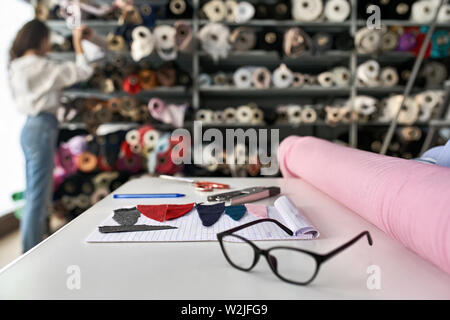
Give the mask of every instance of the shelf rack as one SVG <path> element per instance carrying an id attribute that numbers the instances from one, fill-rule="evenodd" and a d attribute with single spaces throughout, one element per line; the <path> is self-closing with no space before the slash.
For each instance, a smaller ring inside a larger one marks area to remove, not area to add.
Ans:
<path id="1" fill-rule="evenodd" d="M 326 97 L 346 97 L 352 100 L 359 94 L 371 95 L 380 97 L 392 94 L 400 94 L 404 92 L 404 86 L 385 88 L 358 88 L 354 77 L 358 63 L 368 59 L 376 59 L 381 62 L 396 62 L 411 61 L 415 58 L 411 53 L 395 52 L 389 52 L 378 55 L 358 55 L 355 50 L 349 51 L 330 51 L 321 55 L 306 54 L 296 59 L 284 56 L 280 57 L 276 52 L 268 52 L 260 50 L 256 50 L 245 52 L 231 52 L 227 59 L 220 60 L 216 65 L 201 49 L 195 36 L 194 45 L 190 55 L 191 65 L 192 87 L 187 89 L 183 87 L 159 88 L 138 94 L 137 98 L 148 99 L 155 97 L 185 99 L 189 99 L 194 110 L 203 107 L 210 107 L 204 104 L 204 100 L 213 99 L 213 105 L 221 97 L 225 97 L 237 103 L 264 100 L 271 98 L 279 99 L 288 97 L 292 99 Z M 249 64 L 266 66 L 273 69 L 281 63 L 286 63 L 291 66 L 300 68 L 314 64 L 326 67 L 338 64 L 347 65 L 353 76 L 353 80 L 350 86 L 343 88 L 339 87 L 335 88 L 310 87 L 279 89 L 273 88 L 264 90 L 256 89 L 242 89 L 214 86 L 206 88 L 199 85 L 198 77 L 201 72 L 201 66 L 209 65 L 217 67 L 234 68 Z M 253 20 L 243 23 L 237 23 L 223 22 L 230 27 L 241 26 L 249 26 L 258 27 L 275 26 L 279 28 L 285 28 L 297 26 L 306 30 L 322 31 L 347 31 L 353 36 L 359 28 L 365 26 L 365 21 L 357 19 L 357 0 L 350 0 L 352 11 L 350 18 L 343 22 L 300 22 L 292 20 Z M 390 123 L 363 123 L 353 122 L 346 124 L 340 124 L 331 128 L 342 127 L 348 129 L 350 146 L 358 147 L 358 126 L 366 126 L 387 127 Z M 105 98 L 126 95 L 122 92 L 104 93 L 96 90 L 70 89 L 65 91 L 69 96 Z M 191 24 L 194 34 L 209 21 L 199 18 L 202 3 L 198 0 L 192 0 L 193 12 L 192 19 L 184 20 Z M 95 20 L 83 21 L 83 23 L 93 28 L 99 33 L 104 34 L 114 30 L 118 25 L 117 21 Z M 325 127 L 329 126 L 323 121 L 319 121 L 313 124 L 304 124 L 298 125 L 284 124 L 264 127 L 286 129 L 290 134 L 294 134 L 302 127 Z M 70 32 L 63 20 L 50 20 L 46 22 L 51 29 L 64 34 Z M 416 26 L 427 25 L 403 20 L 383 20 L 382 25 Z M 73 59 L 74 53 L 61 52 L 63 53 L 52 53 L 51 57 L 60 60 Z M 177 20 L 169 19 L 161 19 L 156 21 L 157 25 L 167 24 L 172 25 Z M 437 28 L 450 28 L 450 23 L 438 23 Z M 62 127 L 73 127 L 82 128 L 80 124 L 66 124 Z M 192 128 L 192 122 L 185 121 L 185 128 Z M 161 129 L 170 130 L 172 126 L 160 125 Z M 228 124 L 222 124 L 218 127 L 233 127 Z M 260 127 L 244 125 L 233 126 L 235 127 Z M 426 124 L 414 124 L 420 126 L 426 126 Z M 130 58 L 129 52 L 124 55 Z"/>

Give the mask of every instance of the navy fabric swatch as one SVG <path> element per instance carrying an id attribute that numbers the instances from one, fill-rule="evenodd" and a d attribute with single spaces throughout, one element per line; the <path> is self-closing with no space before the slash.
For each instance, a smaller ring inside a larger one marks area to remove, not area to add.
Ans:
<path id="1" fill-rule="evenodd" d="M 233 220 L 237 221 L 241 219 L 244 215 L 246 211 L 246 207 L 243 205 L 231 205 L 226 207 L 225 208 L 225 213 L 230 216 Z"/>
<path id="2" fill-rule="evenodd" d="M 197 204 L 196 207 L 198 213 L 203 225 L 207 227 L 215 224 L 225 210 L 225 204 L 226 203 L 222 202 L 217 204 L 211 205 L 207 205 Z"/>

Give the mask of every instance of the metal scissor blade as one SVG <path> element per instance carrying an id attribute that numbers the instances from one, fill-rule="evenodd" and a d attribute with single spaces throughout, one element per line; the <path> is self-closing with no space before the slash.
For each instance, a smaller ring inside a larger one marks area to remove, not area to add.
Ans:
<path id="1" fill-rule="evenodd" d="M 267 188 L 263 187 L 250 187 L 252 188 L 248 188 L 240 190 L 223 193 L 214 195 L 208 196 L 207 200 L 211 202 L 212 201 L 227 201 L 233 198 L 246 195 L 251 194 L 257 193 L 265 190 Z"/>
<path id="2" fill-rule="evenodd" d="M 112 233 L 129 232 L 150 231 L 154 231 L 172 229 L 177 229 L 177 227 L 162 225 L 138 225 L 124 226 L 121 225 L 117 226 L 99 226 L 99 232 L 104 233 Z"/>

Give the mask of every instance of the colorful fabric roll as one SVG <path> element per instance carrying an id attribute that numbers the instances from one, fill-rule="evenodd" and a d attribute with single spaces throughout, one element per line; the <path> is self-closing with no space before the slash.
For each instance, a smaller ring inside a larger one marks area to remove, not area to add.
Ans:
<path id="1" fill-rule="evenodd" d="M 148 107 L 151 115 L 156 119 L 168 124 L 172 124 L 175 127 L 182 127 L 184 122 L 184 117 L 187 105 L 183 104 L 184 105 L 179 105 L 171 104 L 167 105 L 161 100 L 157 98 L 152 98 L 149 102 Z"/>
<path id="2" fill-rule="evenodd" d="M 123 90 L 128 93 L 132 95 L 139 93 L 141 90 L 142 89 L 140 85 L 139 76 L 135 74 L 133 74 L 126 77 L 123 83 Z"/>
<path id="3" fill-rule="evenodd" d="M 450 221 L 448 213 L 450 198 L 444 195 L 450 188 L 450 169 L 439 166 L 432 166 L 418 162 L 384 156 L 345 147 L 312 137 L 292 137 L 286 139 L 281 143 L 278 154 L 280 166 L 283 177 L 300 178 L 322 191 L 378 227 L 389 235 L 434 264 L 450 274 Z"/>

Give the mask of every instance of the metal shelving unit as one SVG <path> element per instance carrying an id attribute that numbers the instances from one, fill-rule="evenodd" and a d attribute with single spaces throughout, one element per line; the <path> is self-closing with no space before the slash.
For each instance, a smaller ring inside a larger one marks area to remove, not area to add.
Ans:
<path id="1" fill-rule="evenodd" d="M 415 58 L 413 54 L 401 52 L 388 52 L 377 55 L 358 55 L 355 50 L 349 51 L 340 51 L 334 50 L 318 55 L 307 54 L 295 59 L 280 55 L 276 52 L 270 52 L 259 50 L 255 50 L 244 52 L 230 52 L 228 57 L 215 63 L 206 53 L 201 50 L 197 39 L 194 37 L 194 45 L 191 54 L 184 57 L 185 63 L 190 63 L 192 82 L 192 88 L 177 87 L 167 88 L 160 87 L 150 91 L 142 92 L 135 97 L 146 100 L 155 97 L 182 99 L 189 100 L 191 105 L 194 110 L 202 107 L 209 108 L 208 99 L 216 99 L 213 104 L 217 102 L 218 98 L 223 97 L 234 102 L 258 102 L 258 100 L 289 98 L 293 99 L 308 98 L 315 98 L 319 99 L 335 97 L 350 98 L 352 102 L 358 94 L 363 94 L 378 97 L 394 94 L 400 94 L 404 92 L 404 87 L 400 86 L 393 87 L 361 88 L 357 87 L 354 75 L 358 64 L 368 59 L 374 59 L 386 63 L 410 61 Z M 264 90 L 258 89 L 239 89 L 231 87 L 200 87 L 198 81 L 199 75 L 202 67 L 236 69 L 241 66 L 248 65 L 263 65 L 273 70 L 281 63 L 286 63 L 291 67 L 300 69 L 314 65 L 326 68 L 336 65 L 347 65 L 353 76 L 352 84 L 348 87 L 338 87 L 326 88 L 310 86 L 282 89 L 272 88 Z M 357 0 L 350 0 L 352 7 L 351 17 L 345 22 L 299 22 L 292 20 L 252 20 L 242 24 L 223 22 L 230 27 L 249 26 L 257 28 L 271 26 L 280 29 L 296 26 L 303 28 L 307 31 L 330 31 L 337 32 L 348 31 L 353 37 L 359 28 L 365 25 L 365 21 L 357 19 Z M 87 90 L 80 88 L 66 90 L 67 95 L 81 97 L 93 97 L 103 99 L 126 95 L 124 92 L 104 93 L 97 90 Z M 368 126 L 387 127 L 390 123 L 367 123 L 354 122 L 340 124 L 336 127 L 348 127 L 350 146 L 358 147 L 358 126 Z M 209 21 L 198 17 L 201 6 L 200 0 L 192 0 L 193 12 L 192 19 L 184 20 L 191 24 L 194 34 Z M 93 20 L 82 22 L 103 34 L 113 31 L 118 25 L 117 21 Z M 313 124 L 303 124 L 299 125 L 283 124 L 275 126 L 265 126 L 269 128 L 282 128 L 294 134 L 300 127 L 325 127 L 329 125 L 323 121 L 319 121 Z M 56 20 L 47 21 L 50 28 L 62 33 L 70 31 L 64 21 Z M 420 24 L 409 21 L 395 20 L 383 20 L 382 25 L 416 26 Z M 64 60 L 73 59 L 73 53 L 62 52 L 51 54 L 55 59 Z M 157 25 L 168 24 L 172 25 L 176 20 L 170 19 L 157 20 Z M 450 23 L 436 25 L 439 28 L 450 28 Z M 186 121 L 185 128 L 191 128 L 193 123 Z M 160 127 L 170 131 L 170 126 L 161 125 Z M 123 55 L 130 59 L 129 52 Z M 244 125 L 238 127 L 259 127 Z M 223 127 L 233 127 L 223 123 Z M 422 126 L 425 124 L 416 124 Z"/>

